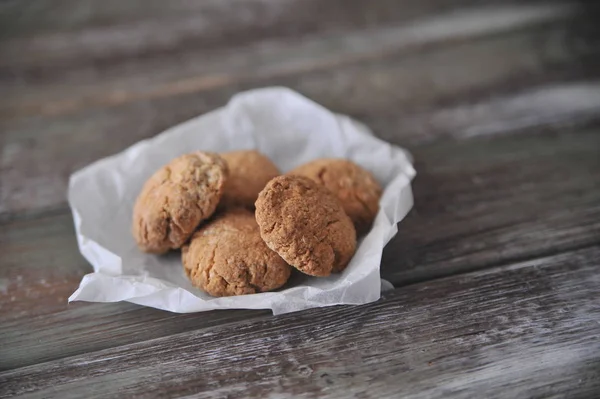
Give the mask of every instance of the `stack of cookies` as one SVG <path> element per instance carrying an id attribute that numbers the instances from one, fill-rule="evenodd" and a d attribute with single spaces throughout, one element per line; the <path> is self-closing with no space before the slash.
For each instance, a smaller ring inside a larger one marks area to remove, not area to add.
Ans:
<path id="1" fill-rule="evenodd" d="M 343 271 L 355 252 L 357 235 L 367 231 L 375 218 L 382 189 L 370 173 L 352 162 L 341 159 L 319 159 L 303 165 L 283 175 L 267 157 L 256 151 L 237 151 L 222 154 L 197 152 L 178 157 L 157 171 L 145 184 L 137 199 L 133 214 L 133 235 L 140 249 L 147 253 L 160 254 L 181 248 L 184 270 L 193 285 L 214 296 L 226 296 L 258 293 L 278 289 L 288 281 L 293 267 L 305 274 L 320 277 Z"/>

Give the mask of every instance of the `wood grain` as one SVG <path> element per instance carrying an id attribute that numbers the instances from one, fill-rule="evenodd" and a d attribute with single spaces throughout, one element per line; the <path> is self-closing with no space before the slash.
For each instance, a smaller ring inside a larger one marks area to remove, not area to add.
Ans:
<path id="1" fill-rule="evenodd" d="M 302 397 L 595 397 L 600 390 L 599 299 L 600 177 L 600 33 L 595 12 L 583 2 L 434 0 L 416 2 L 384 0 L 279 1 L 255 0 L 158 1 L 26 0 L 0 2 L 0 273 L 0 371 L 0 397 L 184 396 L 203 392 L 208 397 L 291 395 Z M 178 315 L 129 304 L 66 304 L 66 299 L 90 268 L 78 253 L 65 200 L 66 183 L 70 172 L 186 119 L 223 105 L 237 91 L 270 85 L 288 85 L 337 112 L 349 114 L 370 125 L 378 136 L 411 149 L 419 173 L 414 185 L 416 206 L 384 253 L 381 275 L 400 287 L 377 303 L 361 307 L 337 307 L 272 318 L 267 311 L 228 311 Z"/>
<path id="2" fill-rule="evenodd" d="M 417 144 L 444 135 L 477 134 L 481 130 L 503 133 L 519 130 L 524 122 L 529 125 L 556 125 L 600 115 L 600 100 L 593 90 L 598 88 L 600 57 L 582 65 L 589 53 L 560 45 L 562 38 L 569 37 L 568 27 L 560 25 L 458 43 L 423 52 L 385 57 L 337 68 L 297 74 L 289 77 L 266 77 L 210 90 L 128 102 L 113 106 L 91 106 L 66 115 L 40 116 L 2 121 L 5 131 L 0 173 L 3 189 L 0 195 L 0 213 L 10 214 L 64 206 L 67 179 L 71 172 L 97 159 L 119 151 L 141 139 L 149 137 L 179 122 L 225 104 L 237 91 L 259 86 L 281 84 L 296 89 L 335 111 L 349 114 L 369 124 L 381 138 L 403 145 Z M 60 91 L 51 89 L 47 93 L 61 99 Z M 31 92 L 43 100 L 43 90 L 36 89 Z M 538 113 L 535 119 L 528 118 L 525 110 Z M 86 102 L 75 98 L 77 104 Z M 54 102 L 43 101 L 51 107 Z M 468 127 L 470 121 L 478 123 Z M 110 82 L 101 83 L 110 87 Z"/>
<path id="3" fill-rule="evenodd" d="M 440 140 L 414 149 L 418 174 L 414 182 L 415 208 L 399 226 L 399 233 L 387 247 L 382 260 L 382 275 L 397 285 L 409 283 L 536 256 L 547 255 L 596 243 L 600 237 L 600 161 L 597 154 L 600 147 L 600 127 L 596 124 L 587 128 L 560 128 L 549 130 L 544 134 L 527 133 L 519 136 L 486 136 L 464 141 Z"/>
<path id="4" fill-rule="evenodd" d="M 27 398 L 125 395 L 150 397 L 200 395 L 216 398 L 279 395 L 310 398 L 326 395 L 330 397 L 400 397 L 467 398 L 475 396 L 524 398 L 537 397 L 590 397 L 600 389 L 599 342 L 600 296 L 598 274 L 600 247 L 583 250 L 460 276 L 404 287 L 371 305 L 319 309 L 211 329 L 190 332 L 0 373 L 0 395 L 7 397 L 21 396 Z"/>
<path id="5" fill-rule="evenodd" d="M 202 51 L 195 46 L 185 54 L 163 54 L 159 57 L 129 57 L 104 64 L 79 65 L 75 62 L 61 65 L 57 76 L 47 76 L 52 69 L 47 63 L 52 61 L 44 59 L 35 61 L 36 72 L 29 72 L 24 66 L 6 73 L 10 78 L 6 89 L 10 99 L 8 104 L 4 103 L 4 117 L 11 117 L 44 114 L 60 114 L 91 106 L 114 105 L 143 100 L 197 92 L 264 77 L 276 78 L 351 64 L 363 60 L 378 59 L 387 54 L 402 54 L 428 46 L 446 44 L 455 41 L 546 25 L 558 25 L 564 29 L 577 14 L 577 7 L 550 5 L 489 8 L 475 8 L 449 14 L 438 13 L 405 25 L 391 26 L 376 29 L 326 33 L 294 39 L 282 38 L 229 49 L 220 48 L 215 51 Z M 77 41 L 64 39 L 62 51 L 49 50 L 50 55 L 59 56 L 69 50 L 76 51 L 78 61 L 88 57 L 76 48 Z M 22 54 L 39 57 L 40 51 L 24 51 L 21 43 L 14 50 L 17 55 L 7 54 L 4 58 L 13 63 Z M 85 45 L 84 49 L 99 49 L 106 52 L 105 46 L 93 46 Z M 129 41 L 112 41 L 111 43 L 132 43 Z M 143 46 L 133 41 L 136 50 Z M 102 78 L 102 84 L 98 85 L 98 77 Z"/>
<path id="6" fill-rule="evenodd" d="M 193 329 L 197 329 L 270 315 L 271 311 L 219 311 L 182 315 L 126 303 L 112 304 L 67 303 L 67 299 L 77 287 L 83 275 L 93 271 L 78 251 L 71 218 L 67 212 L 19 222 L 0 230 L 0 321 L 0 370 L 10 369 L 67 356 L 175 334 Z"/>
<path id="7" fill-rule="evenodd" d="M 93 351 L 169 336 L 188 331 L 206 329 L 238 322 L 271 317 L 271 310 L 256 311 L 244 310 L 210 311 L 199 314 L 177 314 L 127 303 L 107 304 L 80 302 L 66 305 L 66 300 L 60 302 L 60 310 L 51 304 L 47 307 L 38 306 L 31 312 L 44 311 L 41 315 L 13 320 L 3 319 L 0 335 L 0 371 L 8 370 Z M 69 289 L 79 283 L 73 282 Z"/>
<path id="8" fill-rule="evenodd" d="M 102 65 L 116 64 L 127 58 L 137 58 L 147 61 L 160 57 L 167 57 L 183 53 L 201 52 L 215 48 L 242 47 L 248 44 L 275 38 L 286 40 L 317 34 L 331 34 L 404 23 L 426 17 L 448 13 L 473 5 L 473 1 L 426 0 L 416 3 L 408 1 L 376 0 L 367 2 L 360 0 L 331 0 L 324 3 L 317 0 L 296 1 L 286 0 L 275 3 L 264 0 L 207 0 L 200 2 L 176 1 L 167 3 L 156 1 L 131 1 L 124 5 L 114 1 L 36 1 L 0 7 L 0 21 L 3 27 L 0 69 L 8 76 L 13 73 L 38 79 L 42 76 L 49 76 L 88 64 Z M 524 2 L 488 0 L 485 5 L 493 13 L 495 7 L 519 7 L 524 13 L 540 6 L 536 4 L 528 5 Z"/>
<path id="9" fill-rule="evenodd" d="M 442 140 L 414 147 L 419 174 L 414 183 L 415 207 L 385 251 L 382 262 L 382 276 L 398 286 L 457 273 L 588 246 L 600 242 L 600 161 L 596 155 L 600 144 L 599 124 L 587 128 L 535 131 L 509 136 L 485 136 L 462 141 Z M 255 317 L 262 317 L 267 313 L 255 312 L 210 312 L 197 316 L 173 315 L 129 305 L 116 306 L 73 304 L 67 306 L 66 299 L 76 288 L 82 275 L 92 270 L 77 251 L 70 212 L 61 211 L 54 214 L 28 219 L 18 219 L 4 225 L 0 233 L 0 251 L 2 255 L 0 274 L 4 287 L 0 294 L 0 334 L 8 349 L 0 359 L 0 368 L 17 367 L 157 337 L 194 328 Z M 30 333 L 22 334 L 24 324 L 31 327 Z M 150 322 L 155 328 L 143 328 Z M 79 326 L 75 332 L 70 327 L 74 325 Z"/>
<path id="10" fill-rule="evenodd" d="M 159 0 L 132 0 L 125 3 L 115 0 L 105 0 L 100 2 L 93 0 L 26 0 L 13 4 L 3 4 L 0 8 L 0 21 L 3 27 L 3 36 L 11 40 L 21 39 L 20 44 L 43 51 L 37 57 L 65 57 L 71 51 L 76 51 L 80 54 L 100 53 L 106 55 L 128 45 L 134 52 L 128 51 L 124 56 L 136 55 L 140 52 L 159 52 L 166 48 L 172 51 L 193 45 L 202 50 L 216 46 L 220 48 L 276 37 L 296 37 L 314 32 L 339 31 L 346 29 L 365 28 L 414 19 L 427 14 L 446 11 L 472 4 L 473 1 L 426 0 L 418 3 L 390 0 L 374 0 L 367 3 L 361 0 L 330 0 L 324 3 L 317 0 L 296 1 L 292 0 L 283 0 L 276 3 L 266 0 L 205 0 L 198 2 L 175 0 L 167 4 Z M 67 53 L 60 42 L 73 42 L 74 46 Z M 112 40 L 115 36 L 128 39 L 117 42 Z M 508 2 L 486 1 L 490 3 L 502 4 Z M 29 57 L 23 54 L 15 54 L 23 58 Z M 50 50 L 55 50 L 58 54 L 50 54 Z M 3 60 L 8 63 L 16 61 Z M 78 37 L 82 32 L 84 37 Z"/>

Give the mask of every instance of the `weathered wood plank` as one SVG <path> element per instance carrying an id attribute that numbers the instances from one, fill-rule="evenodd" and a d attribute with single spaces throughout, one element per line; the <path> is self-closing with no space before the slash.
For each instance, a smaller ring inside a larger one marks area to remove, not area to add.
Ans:
<path id="1" fill-rule="evenodd" d="M 23 0 L 18 2 L 3 2 L 0 6 L 0 19 L 5 37 L 37 37 L 43 34 L 88 31 L 100 31 L 105 28 L 137 34 L 148 42 L 157 37 L 142 37 L 144 23 L 166 22 L 196 17 L 197 26 L 187 26 L 185 30 L 180 26 L 164 23 L 152 27 L 162 32 L 174 31 L 178 35 L 188 39 L 198 36 L 201 41 L 222 40 L 221 46 L 244 40 L 255 40 L 273 36 L 297 35 L 314 30 L 332 30 L 353 27 L 366 27 L 415 18 L 423 14 L 452 9 L 472 4 L 473 1 L 426 0 L 416 4 L 408 1 L 386 0 L 373 0 L 367 3 L 361 0 L 329 0 L 324 3 L 313 0 L 282 0 L 276 3 L 266 0 L 204 0 L 200 2 L 173 0 L 168 3 L 158 0 L 131 0 L 125 3 L 118 0 Z M 516 3 L 487 0 L 487 4 L 497 4 Z M 230 31 L 236 32 L 238 36 L 230 37 Z M 106 45 L 119 45 L 113 42 Z M 223 36 L 215 37 L 218 32 Z M 202 32 L 209 37 L 202 37 Z"/>
<path id="2" fill-rule="evenodd" d="M 382 276 L 397 285 L 428 279 L 587 246 L 600 241 L 600 161 L 597 156 L 600 140 L 598 124 L 585 129 L 565 129 L 561 133 L 549 131 L 510 136 L 486 136 L 465 141 L 443 140 L 411 148 L 416 157 L 419 174 L 414 183 L 415 209 L 401 225 L 398 235 L 386 248 L 382 263 Z M 0 278 L 3 284 L 0 296 L 0 334 L 8 349 L 0 362 L 0 368 L 15 367 L 153 338 L 176 332 L 265 315 L 260 312 L 211 312 L 195 316 L 175 315 L 129 305 L 66 305 L 66 298 L 75 290 L 82 275 L 91 269 L 78 253 L 70 213 L 63 211 L 51 215 L 11 221 L 0 230 Z M 149 322 L 154 328 L 143 328 Z"/>
<path id="3" fill-rule="evenodd" d="M 197 314 L 177 314 L 127 303 L 105 304 L 73 303 L 67 306 L 65 300 L 60 303 L 60 311 L 52 303 L 46 307 L 38 306 L 36 310 L 42 311 L 41 315 L 16 320 L 2 319 L 2 326 L 0 330 L 0 370 L 8 370 L 70 356 L 171 335 L 193 330 L 205 329 L 237 322 L 270 317 L 272 313 L 268 310 L 261 311 L 241 310 L 213 311 Z M 43 303 L 45 292 L 37 300 Z M 71 283 L 68 289 L 72 289 L 78 283 Z M 53 296 L 52 288 L 48 296 Z"/>
<path id="4" fill-rule="evenodd" d="M 3 121 L 5 144 L 0 162 L 0 178 L 3 188 L 0 200 L 0 214 L 64 206 L 67 179 L 70 172 L 104 156 L 114 153 L 139 140 L 151 136 L 172 125 L 222 105 L 237 91 L 258 86 L 281 84 L 294 88 L 336 111 L 353 115 L 372 126 L 380 137 L 404 145 L 421 142 L 445 134 L 471 133 L 477 126 L 515 131 L 524 120 L 533 125 L 557 124 L 599 115 L 600 100 L 597 96 L 600 59 L 597 55 L 587 64 L 575 48 L 561 46 L 561 39 L 570 32 L 564 26 L 491 37 L 417 53 L 394 56 L 312 73 L 303 73 L 287 78 L 267 77 L 215 89 L 124 103 L 118 106 L 85 108 L 69 114 Z M 527 120 L 523 108 L 538 113 L 538 118 Z M 441 102 L 448 107 L 434 112 L 430 109 Z M 478 123 L 475 127 L 468 125 L 470 120 Z M 60 97 L 58 92 L 51 90 L 51 94 Z M 34 93 L 43 97 L 38 89 Z M 188 87 L 184 84 L 175 87 Z"/>
<path id="5" fill-rule="evenodd" d="M 237 47 L 272 38 L 296 38 L 317 33 L 333 33 L 400 23 L 411 20 L 455 11 L 459 8 L 472 5 L 472 1 L 429 0 L 418 2 L 386 0 L 332 0 L 325 2 L 314 0 L 284 0 L 276 2 L 265 0 L 206 0 L 199 2 L 130 1 L 126 5 L 113 1 L 42 1 L 36 0 L 0 7 L 3 45 L 0 51 L 0 69 L 6 72 L 38 71 L 36 75 L 55 74 L 57 68 L 61 70 L 92 63 L 97 64 L 116 63 L 125 58 L 142 58 L 146 60 L 189 51 L 202 51 L 213 48 Z M 524 7 L 524 1 L 486 1 L 490 15 L 499 10 L 491 7 L 519 6 L 522 13 L 539 7 L 535 4 Z"/>
<path id="6" fill-rule="evenodd" d="M 292 40 L 280 39 L 227 50 L 220 48 L 211 52 L 192 47 L 187 54 L 166 54 L 148 59 L 135 57 L 103 64 L 94 63 L 86 66 L 60 65 L 55 76 L 41 78 L 52 70 L 45 61 L 36 60 L 35 65 L 40 71 L 30 72 L 22 67 L 3 73 L 10 77 L 5 88 L 8 100 L 0 101 L 0 109 L 4 118 L 42 114 L 59 114 L 96 105 L 116 105 L 137 101 L 196 92 L 264 77 L 279 77 L 332 68 L 367 59 L 381 58 L 384 54 L 399 54 L 426 46 L 547 24 L 560 25 L 553 33 L 564 31 L 576 14 L 577 8 L 555 5 L 514 7 L 495 9 L 470 9 L 445 15 L 441 14 L 405 25 L 368 30 L 336 33 Z M 14 50 L 19 54 L 39 55 L 40 51 L 24 51 L 20 44 Z M 0 59 L 15 60 L 14 56 L 0 54 Z M 498 54 L 489 52 L 488 57 L 493 56 L 497 62 Z M 103 49 L 102 46 L 85 46 L 92 49 Z M 85 59 L 84 55 L 78 54 L 77 59 Z M 59 50 L 50 54 L 62 54 Z"/>
<path id="7" fill-rule="evenodd" d="M 206 397 L 238 397 L 280 395 L 308 398 L 320 396 L 468 398 L 475 396 L 511 398 L 549 397 L 589 397 L 600 390 L 600 324 L 600 290 L 600 248 L 594 248 L 410 286 L 396 290 L 377 303 L 362 306 L 319 309 L 206 330 L 194 331 L 0 373 L 0 394 L 6 397 L 86 397 L 119 395 L 151 397 L 195 395 Z"/>
<path id="8" fill-rule="evenodd" d="M 181 315 L 126 303 L 112 304 L 67 303 L 67 299 L 77 287 L 83 275 L 92 271 L 78 251 L 71 218 L 67 212 L 10 225 L 0 231 L 0 318 L 0 370 L 19 367 L 101 348 L 107 348 L 196 329 L 269 315 L 271 311 L 215 311 L 198 314 Z"/>
<path id="9" fill-rule="evenodd" d="M 173 124 L 223 104 L 237 90 L 282 83 L 304 93 L 338 112 L 348 113 L 370 124 L 379 136 L 403 145 L 409 144 L 419 163 L 420 174 L 415 184 L 417 207 L 385 254 L 383 276 L 399 284 L 595 244 L 598 236 L 598 162 L 595 162 L 593 149 L 598 148 L 595 130 L 572 131 L 582 133 L 581 142 L 568 137 L 566 134 L 527 136 L 538 131 L 537 126 L 577 124 L 598 118 L 598 35 L 587 36 L 579 28 L 591 25 L 579 16 L 571 19 L 570 14 L 509 13 L 498 19 L 470 13 L 486 23 L 474 31 L 452 28 L 450 40 L 441 35 L 399 37 L 414 32 L 433 34 L 444 13 L 445 3 L 428 1 L 402 11 L 385 9 L 398 4 L 387 1 L 353 2 L 345 14 L 337 11 L 348 2 L 328 2 L 333 20 L 273 5 L 275 18 L 253 28 L 264 1 L 242 2 L 250 7 L 250 26 L 225 26 L 219 31 L 219 16 L 211 26 L 185 27 L 168 36 L 176 44 L 166 49 L 156 35 L 131 54 L 118 42 L 112 48 L 113 14 L 96 22 L 90 31 L 84 16 L 70 27 L 40 26 L 39 35 L 17 37 L 13 43 L 26 43 L 43 51 L 33 55 L 49 62 L 32 63 L 30 57 L 0 58 L 4 96 L 0 99 L 0 109 L 4 110 L 0 140 L 6 144 L 0 155 L 0 211 L 5 219 L 0 233 L 0 340 L 7 349 L 0 361 L 0 368 L 17 367 L 245 319 L 265 317 L 265 312 L 212 312 L 199 315 L 174 315 L 122 303 L 117 305 L 66 305 L 66 298 L 89 269 L 76 251 L 70 217 L 64 210 L 64 191 L 69 172 Z M 137 34 L 156 28 L 166 20 L 150 6 L 132 23 L 140 28 Z M 199 12 L 186 9 L 208 5 L 222 11 L 220 3 L 180 3 L 182 10 L 164 17 L 176 21 L 197 21 Z M 503 140 L 480 138 L 465 145 L 447 140 L 431 144 L 422 143 L 436 138 L 469 138 L 516 131 L 526 135 Z M 62 53 L 47 50 L 73 40 L 83 32 L 92 33 Z M 123 33 L 130 29 L 128 17 L 121 16 L 116 31 Z M 340 43 L 349 48 L 343 57 L 330 57 Z M 86 47 L 81 44 L 92 39 L 109 47 Z M 399 23 L 416 17 L 427 17 L 407 27 Z M 390 46 L 382 50 L 372 45 L 384 38 Z M 54 45 L 42 37 L 54 29 Z M 427 14 L 442 15 L 433 25 Z M 11 221 L 15 209 L 27 211 Z M 373 6 L 372 19 L 362 11 Z M 251 43 L 265 38 L 279 37 L 260 44 Z M 318 3 L 303 2 L 306 11 Z M 284 38 L 305 34 L 304 40 Z"/>
<path id="10" fill-rule="evenodd" d="M 596 125 L 586 128 L 558 128 L 543 135 L 530 134 L 508 137 L 482 137 L 465 141 L 439 140 L 433 143 L 414 148 L 418 175 L 414 182 L 415 208 L 399 228 L 399 233 L 387 247 L 382 262 L 382 275 L 395 284 L 404 284 L 534 256 L 546 255 L 595 243 L 600 239 L 600 159 L 597 152 L 600 147 L 600 126 Z"/>

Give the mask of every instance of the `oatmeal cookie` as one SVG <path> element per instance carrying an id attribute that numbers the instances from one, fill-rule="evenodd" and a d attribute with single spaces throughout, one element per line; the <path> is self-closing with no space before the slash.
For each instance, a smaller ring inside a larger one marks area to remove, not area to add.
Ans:
<path id="1" fill-rule="evenodd" d="M 235 151 L 221 154 L 222 158 L 227 162 L 229 169 L 229 178 L 226 184 L 223 196 L 219 205 L 222 209 L 240 206 L 252 210 L 254 209 L 254 204 L 260 192 L 270 180 L 280 174 L 278 168 L 274 165 L 272 161 L 258 151 L 250 150 L 244 150 L 242 151 Z"/>
<path id="2" fill-rule="evenodd" d="M 364 233 L 371 227 L 379 208 L 379 201 L 382 194 L 382 189 L 371 173 L 351 161 L 340 159 L 319 159 L 300 166 L 287 173 L 291 175 L 299 175 L 307 177 L 333 192 L 340 202 L 345 212 L 352 220 L 358 233 Z"/>
<path id="3" fill-rule="evenodd" d="M 277 177 L 270 181 L 260 194 L 256 202 L 256 218 L 262 238 L 270 248 L 279 254 L 283 259 L 303 273 L 315 276 L 327 276 L 331 273 L 342 271 L 347 265 L 356 250 L 356 233 L 352 222 L 332 193 L 308 178 L 301 176 L 284 176 Z"/>
<path id="4" fill-rule="evenodd" d="M 222 195 L 228 172 L 226 162 L 218 154 L 203 152 L 196 152 L 178 157 L 157 171 L 145 184 L 135 203 L 133 214 L 133 225 L 132 229 L 135 240 L 142 251 L 159 254 L 164 253 L 171 249 L 178 249 L 185 243 L 201 222 L 213 214 Z"/>
<path id="5" fill-rule="evenodd" d="M 291 268 L 281 257 L 271 250 L 267 246 L 261 238 L 258 226 L 252 213 L 243 209 L 235 209 L 224 213 L 200 228 L 193 236 L 189 244 L 182 248 L 182 259 L 185 272 L 193 284 L 213 296 L 225 296 L 250 294 L 274 290 L 285 284 L 291 273 Z"/>

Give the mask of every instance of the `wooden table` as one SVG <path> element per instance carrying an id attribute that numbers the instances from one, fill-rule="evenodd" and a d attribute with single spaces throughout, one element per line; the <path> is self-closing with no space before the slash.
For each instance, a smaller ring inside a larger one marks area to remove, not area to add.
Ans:
<path id="1" fill-rule="evenodd" d="M 168 397 L 197 395 L 213 398 L 264 397 L 408 397 L 463 398 L 600 397 L 600 30 L 596 10 L 583 3 L 534 1 L 398 0 L 248 0 L 162 1 L 23 0 L 0 2 L 0 397 Z M 90 267 L 78 252 L 65 195 L 69 173 L 177 123 L 220 106 L 239 90 L 272 85 L 289 86 L 333 110 L 366 122 L 380 138 L 409 148 L 416 158 L 415 207 L 383 254 L 382 275 L 396 286 L 375 304 L 310 310 L 274 317 L 267 311 L 219 311 L 181 315 L 125 303 L 103 304 L 65 302 Z"/>

